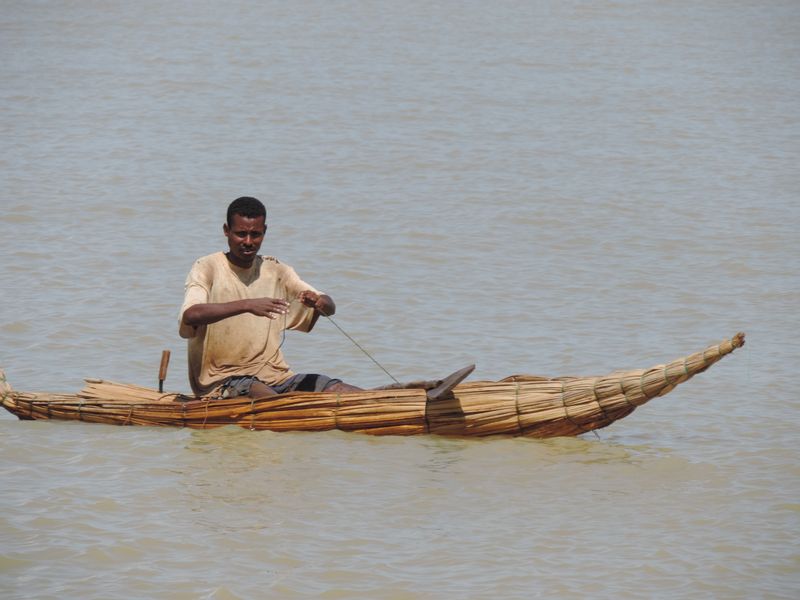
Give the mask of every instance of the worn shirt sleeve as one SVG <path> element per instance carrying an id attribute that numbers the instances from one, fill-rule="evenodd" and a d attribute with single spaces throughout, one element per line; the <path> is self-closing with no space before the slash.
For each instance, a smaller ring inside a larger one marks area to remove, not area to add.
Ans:
<path id="1" fill-rule="evenodd" d="M 179 335 L 183 338 L 188 339 L 196 336 L 201 327 L 188 325 L 184 323 L 183 318 L 184 312 L 190 307 L 196 304 L 208 303 L 211 286 L 211 272 L 208 264 L 201 259 L 196 261 L 186 278 L 184 300 L 179 313 Z"/>
<path id="2" fill-rule="evenodd" d="M 304 332 L 308 332 L 313 322 L 314 313 L 313 309 L 302 304 L 297 298 L 301 292 L 309 290 L 319 294 L 321 293 L 312 286 L 302 280 L 297 274 L 293 268 L 287 265 L 281 265 L 284 267 L 282 275 L 282 279 L 286 290 L 286 298 L 291 302 L 286 327 L 288 329 L 296 330 Z"/>

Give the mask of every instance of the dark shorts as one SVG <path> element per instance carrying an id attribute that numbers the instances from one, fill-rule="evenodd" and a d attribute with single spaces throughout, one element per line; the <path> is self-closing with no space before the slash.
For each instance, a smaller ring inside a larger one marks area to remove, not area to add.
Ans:
<path id="1" fill-rule="evenodd" d="M 297 374 L 278 384 L 267 385 L 277 394 L 282 394 L 296 391 L 301 392 L 320 392 L 336 383 L 341 383 L 341 379 L 336 379 L 320 374 Z M 225 380 L 219 390 L 219 397 L 224 398 L 230 398 L 248 395 L 253 383 L 260 380 L 253 376 L 234 376 Z"/>

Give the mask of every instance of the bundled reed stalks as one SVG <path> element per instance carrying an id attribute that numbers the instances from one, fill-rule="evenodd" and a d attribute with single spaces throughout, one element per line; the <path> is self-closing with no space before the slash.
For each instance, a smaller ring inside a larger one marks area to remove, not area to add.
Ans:
<path id="1" fill-rule="evenodd" d="M 654 397 L 662 396 L 744 344 L 744 334 L 740 334 L 683 358 L 647 369 L 616 372 L 602 377 L 569 377 L 551 378 L 517 375 L 496 382 L 484 381 L 461 384 L 449 396 L 429 402 L 424 389 L 384 389 L 347 393 L 299 392 L 253 399 L 246 397 L 219 400 L 161 393 L 149 388 L 90 379 L 79 394 L 13 392 L 0 371 L 0 390 L 3 406 L 21 419 L 59 419 L 123 425 L 153 425 L 210 428 L 232 424 L 256 430 L 290 431 L 295 430 L 320 431 L 335 429 L 379 435 L 405 435 L 425 433 L 462 436 L 523 435 L 534 437 L 572 436 L 604 427 L 625 416 Z"/>

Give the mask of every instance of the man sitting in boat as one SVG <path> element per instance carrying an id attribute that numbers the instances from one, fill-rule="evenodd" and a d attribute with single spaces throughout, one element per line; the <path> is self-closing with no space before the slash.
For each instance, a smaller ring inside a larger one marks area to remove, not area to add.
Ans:
<path id="1" fill-rule="evenodd" d="M 318 391 L 347 392 L 361 389 L 335 379 L 317 374 L 295 374 L 289 368 L 280 350 L 286 329 L 310 332 L 320 315 L 332 316 L 336 310 L 333 300 L 303 281 L 290 266 L 280 263 L 276 258 L 258 255 L 266 233 L 266 209 L 260 201 L 251 197 L 240 197 L 229 205 L 223 231 L 229 246 L 228 252 L 218 252 L 198 259 L 186 277 L 184 301 L 180 313 L 179 334 L 188 340 L 189 382 L 196 395 L 226 398 L 247 395 L 254 397 L 297 391 Z"/>

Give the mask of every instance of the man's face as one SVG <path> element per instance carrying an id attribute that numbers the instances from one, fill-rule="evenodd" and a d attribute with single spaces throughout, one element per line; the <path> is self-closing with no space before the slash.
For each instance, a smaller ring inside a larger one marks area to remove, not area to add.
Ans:
<path id="1" fill-rule="evenodd" d="M 263 216 L 254 218 L 236 214 L 232 215 L 232 223 L 229 227 L 225 222 L 223 229 L 230 248 L 229 259 L 236 265 L 242 267 L 249 267 L 253 262 L 262 244 L 266 231 L 265 219 Z"/>

